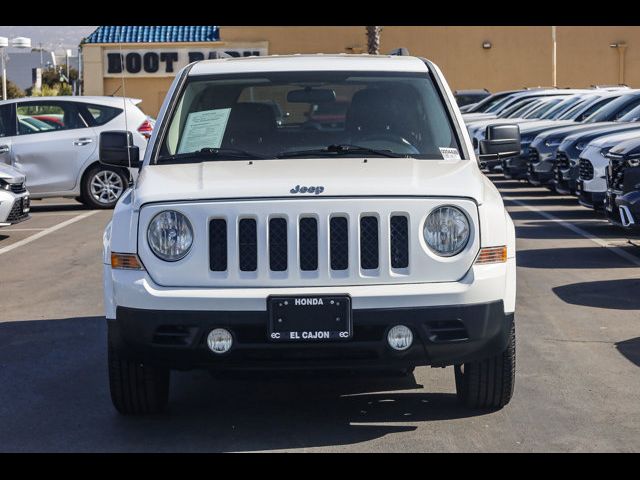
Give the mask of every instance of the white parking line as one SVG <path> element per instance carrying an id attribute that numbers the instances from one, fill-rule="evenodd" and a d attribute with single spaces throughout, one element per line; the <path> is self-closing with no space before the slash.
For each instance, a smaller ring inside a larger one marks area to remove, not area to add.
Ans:
<path id="1" fill-rule="evenodd" d="M 22 228 L 8 229 L 4 229 L 0 232 L 5 233 L 17 232 L 30 231 L 38 231 L 45 230 L 44 226 L 43 228 Z"/>
<path id="2" fill-rule="evenodd" d="M 611 245 L 606 241 L 590 233 L 571 223 L 556 217 L 553 215 L 545 211 L 537 209 L 517 199 L 508 197 L 502 197 L 507 200 L 532 212 L 538 213 L 539 215 L 560 225 L 589 240 L 602 247 L 607 248 L 613 253 L 635 265 L 640 267 L 640 259 L 617 246 Z"/>
<path id="3" fill-rule="evenodd" d="M 25 245 L 56 231 L 99 212 L 99 210 L 93 210 L 84 213 L 73 218 L 46 229 L 24 239 L 0 249 L 0 255 L 8 252 Z"/>

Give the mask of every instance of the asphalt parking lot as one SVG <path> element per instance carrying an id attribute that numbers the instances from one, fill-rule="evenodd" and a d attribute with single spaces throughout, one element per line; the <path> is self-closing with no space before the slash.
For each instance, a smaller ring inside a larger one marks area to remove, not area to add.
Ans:
<path id="1" fill-rule="evenodd" d="M 409 378 L 316 374 L 249 375 L 215 378 L 205 372 L 173 372 L 169 409 L 165 415 L 136 418 L 120 417 L 110 403 L 106 370 L 106 326 L 103 318 L 101 271 L 101 234 L 112 212 L 88 210 L 72 200 L 33 201 L 32 220 L 0 231 L 0 452 L 47 451 L 324 451 L 391 452 L 436 451 L 640 451 L 640 239 L 608 224 L 603 217 L 578 205 L 574 198 L 562 196 L 494 175 L 517 228 L 518 295 L 516 316 L 517 334 L 517 379 L 513 401 L 500 412 L 471 412 L 456 404 L 453 369 L 418 368 Z"/>

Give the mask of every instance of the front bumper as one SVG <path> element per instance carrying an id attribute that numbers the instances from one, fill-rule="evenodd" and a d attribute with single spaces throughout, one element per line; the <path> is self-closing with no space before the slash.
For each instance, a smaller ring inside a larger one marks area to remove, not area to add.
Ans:
<path id="1" fill-rule="evenodd" d="M 615 225 L 626 228 L 632 229 L 636 229 L 640 228 L 640 192 L 634 191 L 625 193 L 614 191 L 608 188 L 604 200 L 604 211 L 608 220 Z"/>
<path id="2" fill-rule="evenodd" d="M 572 195 L 576 193 L 578 175 L 579 173 L 579 167 L 576 165 L 562 170 L 556 167 L 554 170 L 555 184 L 556 191 L 561 194 L 568 195 Z"/>
<path id="3" fill-rule="evenodd" d="M 605 196 L 605 192 L 594 192 L 585 190 L 585 182 L 579 179 L 576 183 L 576 193 L 580 204 L 588 208 L 600 210 L 604 207 Z"/>
<path id="4" fill-rule="evenodd" d="M 0 190 L 0 226 L 7 226 L 28 220 L 30 217 L 29 213 L 30 209 L 30 197 L 28 192 L 17 194 L 3 190 Z"/>
<path id="5" fill-rule="evenodd" d="M 432 307 L 412 307 L 396 309 L 371 309 L 353 310 L 353 337 L 349 341 L 288 343 L 273 343 L 268 338 L 268 315 L 266 311 L 187 311 L 147 310 L 118 307 L 115 320 L 108 320 L 110 329 L 119 349 L 125 357 L 169 368 L 186 370 L 197 368 L 230 370 L 311 369 L 336 368 L 405 368 L 421 365 L 444 366 L 479 360 L 497 355 L 506 348 L 514 314 L 505 314 L 503 301 L 480 304 Z M 386 338 L 389 329 L 398 323 L 410 327 L 415 337 L 412 346 L 404 352 L 396 352 L 387 345 Z M 234 340 L 232 348 L 225 354 L 213 354 L 206 345 L 207 334 L 214 328 L 226 328 L 232 333 Z"/>
<path id="6" fill-rule="evenodd" d="M 555 157 L 547 157 L 536 163 L 528 163 L 527 179 L 533 186 L 545 186 L 554 183 L 554 174 L 553 170 L 555 165 Z"/>
<path id="7" fill-rule="evenodd" d="M 502 167 L 505 178 L 515 180 L 527 179 L 528 158 L 528 154 L 523 154 L 517 157 L 502 160 Z"/>

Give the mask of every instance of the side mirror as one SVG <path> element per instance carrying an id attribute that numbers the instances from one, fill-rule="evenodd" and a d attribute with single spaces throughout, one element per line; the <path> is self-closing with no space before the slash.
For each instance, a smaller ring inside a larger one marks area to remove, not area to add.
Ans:
<path id="1" fill-rule="evenodd" d="M 127 131 L 109 131 L 100 133 L 99 154 L 99 158 L 100 162 L 106 165 L 121 167 L 127 167 L 138 168 L 142 165 L 139 156 L 139 147 L 134 145 L 132 133 Z"/>
<path id="2" fill-rule="evenodd" d="M 487 126 L 485 134 L 485 139 L 480 141 L 479 150 L 479 159 L 483 160 L 500 159 L 504 158 L 515 157 L 519 155 L 521 150 L 521 144 L 519 126 L 508 124 L 495 124 Z"/>

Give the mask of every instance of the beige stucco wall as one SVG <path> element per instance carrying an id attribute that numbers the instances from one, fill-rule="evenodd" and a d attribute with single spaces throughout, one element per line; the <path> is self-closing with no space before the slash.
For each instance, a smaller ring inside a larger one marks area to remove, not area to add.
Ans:
<path id="1" fill-rule="evenodd" d="M 424 56 L 435 62 L 442 69 L 452 89 L 485 88 L 494 91 L 531 86 L 552 86 L 552 35 L 550 26 L 509 27 L 505 26 L 429 26 L 384 26 L 381 35 L 381 54 L 398 47 L 407 47 L 412 55 Z M 570 27 L 558 26 L 557 31 L 557 85 L 563 87 L 587 87 L 592 84 L 615 84 L 620 80 L 619 49 L 609 47 L 613 43 L 624 43 L 624 82 L 633 87 L 640 87 L 640 27 Z M 266 27 L 220 26 L 222 43 L 267 41 L 269 54 L 316 53 L 358 53 L 366 51 L 365 26 L 324 27 L 320 26 L 272 26 Z M 84 94 L 89 95 L 112 94 L 120 85 L 122 80 L 115 78 L 103 78 L 102 45 L 85 45 L 83 49 L 84 65 Z M 142 108 L 151 115 L 156 116 L 172 78 L 126 78 L 125 87 L 127 96 L 143 98 Z M 136 44 L 123 46 L 123 50 L 129 49 L 174 47 L 178 44 Z M 220 42 L 209 44 L 179 44 L 201 48 L 219 46 Z M 492 49 L 482 49 L 483 41 L 491 41 Z"/>

